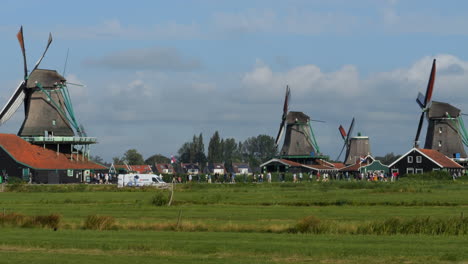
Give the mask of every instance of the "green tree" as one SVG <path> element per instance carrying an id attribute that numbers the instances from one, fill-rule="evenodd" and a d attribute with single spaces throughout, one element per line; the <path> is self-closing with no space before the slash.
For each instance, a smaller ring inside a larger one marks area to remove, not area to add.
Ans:
<path id="1" fill-rule="evenodd" d="M 400 155 L 396 155 L 392 152 L 390 153 L 388 153 L 382 157 L 375 157 L 375 159 L 381 161 L 383 164 L 388 165 L 389 165 L 395 161 L 402 156 Z"/>
<path id="2" fill-rule="evenodd" d="M 159 154 L 156 154 L 151 156 L 144 161 L 145 164 L 150 165 L 154 165 L 156 163 L 170 163 L 170 159 L 167 157 L 163 155 Z"/>
<path id="3" fill-rule="evenodd" d="M 260 135 L 256 137 L 251 137 L 244 141 L 242 145 L 242 154 L 245 159 L 249 161 L 251 167 L 257 167 L 262 163 L 274 157 L 277 153 L 277 149 L 275 145 L 275 140 L 273 137 L 266 135 Z"/>
<path id="4" fill-rule="evenodd" d="M 212 163 L 217 163 L 222 162 L 223 158 L 223 151 L 222 142 L 218 131 L 216 131 L 210 139 L 210 141 L 208 147 L 208 161 Z"/>
<path id="5" fill-rule="evenodd" d="M 192 142 L 187 142 L 182 145 L 178 151 L 179 160 L 182 162 L 187 163 L 187 162 L 194 163 L 198 163 L 202 165 L 206 162 L 206 157 L 204 149 L 203 137 L 201 133 L 200 132 L 199 136 L 194 135 L 192 139 Z"/>
<path id="6" fill-rule="evenodd" d="M 231 169 L 233 161 L 235 161 L 237 149 L 238 146 L 234 138 L 227 138 L 229 139 L 225 139 L 223 143 L 223 159 L 225 163 L 225 165 L 227 169 Z"/>
<path id="7" fill-rule="evenodd" d="M 191 160 L 190 151 L 191 147 L 191 143 L 190 142 L 186 142 L 180 147 L 178 151 L 178 155 L 179 161 L 185 163 L 192 162 Z"/>
<path id="8" fill-rule="evenodd" d="M 122 158 L 118 157 L 113 157 L 112 160 L 113 160 L 113 164 L 116 165 L 122 165 L 124 164 L 124 160 Z"/>
<path id="9" fill-rule="evenodd" d="M 145 164 L 144 161 L 143 156 L 135 149 L 129 149 L 131 150 L 127 150 L 124 154 L 123 159 L 129 165 L 140 165 Z"/>

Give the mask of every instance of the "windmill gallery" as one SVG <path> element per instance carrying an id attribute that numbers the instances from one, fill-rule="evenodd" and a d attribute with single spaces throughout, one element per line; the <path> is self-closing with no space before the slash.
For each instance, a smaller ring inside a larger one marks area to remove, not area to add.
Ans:
<path id="1" fill-rule="evenodd" d="M 26 181 L 38 183 L 73 183 L 84 182 L 90 173 L 107 172 L 109 169 L 90 160 L 90 145 L 97 143 L 97 139 L 86 135 L 84 127 L 80 124 L 74 112 L 65 77 L 54 70 L 39 68 L 53 40 L 50 34 L 45 50 L 30 72 L 28 68 L 22 26 L 17 35 L 23 58 L 24 72 L 23 79 L 0 112 L 0 125 L 8 121 L 22 104 L 24 105 L 24 120 L 17 134 L 0 134 L 0 173 L 21 178 Z M 420 93 L 416 101 L 422 110 L 412 149 L 388 166 L 380 163 L 372 155 L 369 137 L 358 133 L 353 137 L 355 121 L 354 117 L 347 131 L 340 125 L 338 130 L 344 142 L 338 160 L 344 151 L 344 162 L 331 162 L 329 156 L 322 154 L 311 122 L 324 122 L 318 120 L 314 120 L 304 113 L 297 111 L 289 111 L 289 103 L 291 96 L 291 89 L 287 85 L 280 125 L 275 144 L 278 148 L 283 137 L 285 137 L 278 156 L 260 165 L 261 170 L 265 172 L 277 172 L 296 171 L 314 174 L 333 173 L 358 174 L 365 170 L 403 175 L 407 173 L 421 173 L 436 170 L 447 170 L 454 173 L 461 173 L 467 165 L 467 156 L 463 146 L 468 146 L 468 136 L 461 115 L 461 110 L 445 102 L 431 101 L 436 73 L 436 61 L 434 60 L 425 96 Z M 428 122 L 424 148 L 419 148 L 419 138 L 425 118 Z"/>

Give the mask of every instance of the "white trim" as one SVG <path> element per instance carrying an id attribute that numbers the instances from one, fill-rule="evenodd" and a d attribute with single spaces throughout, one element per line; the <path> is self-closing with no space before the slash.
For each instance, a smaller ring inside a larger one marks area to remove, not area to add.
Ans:
<path id="1" fill-rule="evenodd" d="M 406 174 L 414 174 L 415 172 L 414 168 L 406 168 Z M 411 171 L 413 172 L 410 172 Z"/>
<path id="2" fill-rule="evenodd" d="M 416 156 L 416 163 L 422 163 L 422 156 Z"/>
<path id="3" fill-rule="evenodd" d="M 444 167 L 435 161 L 424 153 L 420 151 L 420 150 L 416 148 L 413 148 L 408 151 L 408 152 L 403 155 L 398 159 L 388 166 L 390 167 L 394 166 L 397 163 L 402 159 L 404 158 L 413 151 L 416 151 L 437 165 L 441 168 L 445 168 Z"/>
<path id="4" fill-rule="evenodd" d="M 416 168 L 415 171 L 416 174 L 422 174 L 424 172 L 422 168 Z"/>
<path id="5" fill-rule="evenodd" d="M 413 163 L 414 161 L 413 156 L 407 156 L 407 163 Z"/>

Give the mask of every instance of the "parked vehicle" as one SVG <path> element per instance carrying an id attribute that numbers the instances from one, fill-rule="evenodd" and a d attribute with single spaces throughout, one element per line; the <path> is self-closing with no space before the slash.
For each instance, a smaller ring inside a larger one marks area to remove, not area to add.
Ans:
<path id="1" fill-rule="evenodd" d="M 130 187 L 151 186 L 157 186 L 164 187 L 168 184 L 164 182 L 161 175 L 149 174 L 139 174 L 132 173 L 128 174 L 119 174 L 118 177 L 118 187 Z"/>

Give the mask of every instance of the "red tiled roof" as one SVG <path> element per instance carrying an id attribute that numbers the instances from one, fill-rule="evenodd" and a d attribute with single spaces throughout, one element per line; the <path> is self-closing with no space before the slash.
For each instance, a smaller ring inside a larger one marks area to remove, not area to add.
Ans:
<path id="1" fill-rule="evenodd" d="M 330 163 L 333 164 L 334 167 L 338 169 L 341 169 L 345 167 L 345 164 L 343 163 Z"/>
<path id="2" fill-rule="evenodd" d="M 165 169 L 172 170 L 173 170 L 173 168 L 172 164 L 168 163 L 159 163 L 155 165 L 159 172 L 160 171 L 161 171 Z"/>
<path id="3" fill-rule="evenodd" d="M 135 172 L 143 174 L 146 173 L 151 173 L 152 171 L 151 167 L 148 165 L 127 165 L 129 166 L 126 165 L 115 165 L 115 168 L 123 169 L 127 170 L 128 168 L 129 167 L 131 171 L 135 171 Z"/>
<path id="4" fill-rule="evenodd" d="M 431 159 L 445 168 L 463 168 L 462 166 L 449 158 L 443 154 L 436 150 L 428 149 L 417 149 Z"/>
<path id="5" fill-rule="evenodd" d="M 69 155 L 62 153 L 57 154 L 57 152 L 32 144 L 13 134 L 0 134 L 0 145 L 13 159 L 30 167 L 36 169 L 58 169 L 62 170 L 67 169 L 107 169 L 107 168 L 91 161 L 73 161 L 69 159 Z"/>
<path id="6" fill-rule="evenodd" d="M 296 167 L 302 167 L 302 164 L 292 161 L 284 159 L 280 159 L 280 161 L 281 161 L 289 165 L 289 166 Z"/>
<path id="7" fill-rule="evenodd" d="M 362 163 L 358 162 L 356 163 L 353 165 L 352 165 L 345 167 L 341 168 L 340 171 L 358 171 L 360 169 L 361 165 L 361 164 Z"/>

